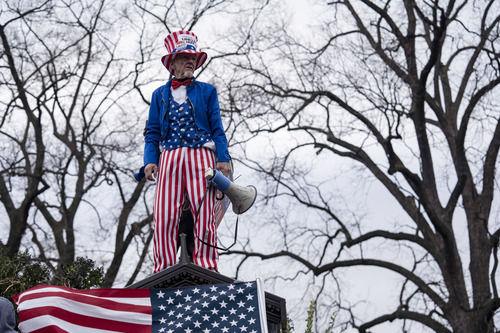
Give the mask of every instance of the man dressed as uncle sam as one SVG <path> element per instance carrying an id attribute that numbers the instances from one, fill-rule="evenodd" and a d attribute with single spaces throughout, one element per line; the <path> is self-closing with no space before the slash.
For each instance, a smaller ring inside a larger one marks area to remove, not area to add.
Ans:
<path id="1" fill-rule="evenodd" d="M 230 175 L 231 167 L 227 139 L 224 132 L 216 89 L 210 84 L 198 81 L 194 77 L 194 72 L 207 60 L 207 53 L 197 50 L 197 36 L 191 31 L 177 31 L 168 35 L 164 41 L 168 54 L 162 57 L 162 63 L 174 78 L 155 90 L 152 96 L 147 124 L 145 129 L 144 172 L 147 179 L 157 181 L 153 210 L 155 224 L 154 237 L 154 272 L 158 272 L 176 263 L 178 226 L 184 201 L 188 199 L 192 215 L 195 219 L 193 261 L 196 265 L 216 271 L 218 258 L 215 213 L 216 197 L 215 188 L 208 186 L 204 171 L 208 168 L 216 168 L 226 175 Z"/>

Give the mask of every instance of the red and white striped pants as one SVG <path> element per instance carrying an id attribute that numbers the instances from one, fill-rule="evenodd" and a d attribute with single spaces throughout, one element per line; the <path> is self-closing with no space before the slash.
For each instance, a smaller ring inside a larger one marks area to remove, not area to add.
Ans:
<path id="1" fill-rule="evenodd" d="M 209 244 L 217 245 L 216 225 L 214 219 L 215 190 L 212 186 L 207 189 L 207 182 L 204 174 L 208 167 L 215 168 L 215 159 L 213 151 L 207 148 L 194 148 L 182 147 L 174 150 L 165 150 L 161 153 L 159 167 L 154 206 L 153 210 L 155 223 L 154 240 L 154 272 L 158 272 L 176 263 L 178 228 L 183 201 L 186 195 L 190 203 L 191 211 L 195 219 L 199 210 L 198 218 L 194 224 L 194 234 L 195 232 L 193 259 L 195 264 L 208 269 L 217 269 L 218 252 L 216 248 L 204 244 L 200 239 Z M 200 209 L 200 203 L 205 195 L 205 199 Z"/>

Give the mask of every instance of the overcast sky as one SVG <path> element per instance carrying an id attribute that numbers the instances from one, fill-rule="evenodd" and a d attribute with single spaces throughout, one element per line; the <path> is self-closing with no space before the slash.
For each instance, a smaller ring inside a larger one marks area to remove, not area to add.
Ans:
<path id="1" fill-rule="evenodd" d="M 387 191 L 369 176 L 359 171 L 354 163 L 325 154 L 317 155 L 305 152 L 303 158 L 304 163 L 313 168 L 312 178 L 326 183 L 337 197 L 337 201 L 346 215 L 353 211 L 368 228 L 390 229 L 408 219 Z M 278 274 L 287 277 L 293 277 L 297 270 L 304 269 L 300 265 L 284 259 L 264 261 L 253 259 L 243 265 L 239 276 L 240 280 L 264 279 L 267 290 L 287 299 L 288 314 L 294 321 L 296 332 L 303 332 L 305 325 L 304 321 L 308 303 L 317 291 L 317 287 L 309 285 L 310 276 L 299 276 L 296 280 L 274 279 Z M 357 304 L 357 315 L 366 319 L 394 310 L 393 306 L 397 300 L 401 278 L 385 271 L 372 268 L 350 268 L 339 274 L 342 292 L 351 304 Z M 278 230 L 266 224 L 268 217 L 280 214 L 280 210 L 288 210 L 290 223 L 317 223 L 320 217 L 286 201 L 279 201 L 266 207 L 261 201 L 251 210 L 239 218 L 240 228 L 239 232 L 240 240 L 251 238 L 252 249 L 262 249 L 263 252 L 275 250 L 273 243 L 277 238 L 272 234 Z M 328 16 L 323 7 L 311 5 L 312 1 L 300 0 L 288 0 L 281 8 L 283 12 L 277 13 L 276 17 L 290 17 L 290 29 L 295 33 L 313 38 L 318 24 L 317 18 Z M 202 22 L 196 32 L 200 39 L 200 46 L 206 47 L 213 43 L 214 32 L 221 33 L 228 27 L 228 21 L 211 18 Z M 237 181 L 240 185 L 255 184 L 260 192 L 264 191 L 264 183 L 258 177 L 240 164 L 236 164 L 236 176 L 240 176 Z M 256 159 L 265 159 L 268 146 L 268 137 L 260 137 L 249 144 L 247 152 Z M 221 227 L 221 241 L 225 246 L 232 242 L 232 232 L 236 218 L 230 211 Z M 220 273 L 233 277 L 239 259 L 235 257 L 222 256 L 220 262 Z M 385 248 L 373 249 L 384 257 L 394 261 L 406 262 L 404 249 L 399 252 L 388 252 Z M 467 249 L 463 215 L 458 211 L 455 227 L 463 237 L 459 241 L 459 249 Z M 400 323 L 379 325 L 370 331 L 376 333 L 386 333 L 397 332 Z M 271 137 L 276 142 L 286 144 L 294 141 L 294 136 L 287 132 Z M 8 223 L 4 217 L 0 221 L 0 239 L 6 241 L 8 233 Z M 167 75 L 158 60 L 158 79 L 167 79 Z M 115 283 L 117 287 L 130 276 L 123 271 Z M 106 201 L 107 194 L 96 190 L 96 197 L 102 196 L 102 202 Z M 492 216 L 498 220 L 498 197 Z M 336 297 L 336 286 L 330 282 L 332 299 Z M 152 84 L 145 91 L 150 94 L 159 84 Z M 87 229 L 81 232 L 88 233 L 88 239 L 92 237 L 93 229 Z M 143 103 L 136 112 L 147 112 Z M 157 42 L 161 43 L 165 36 L 157 36 Z M 0 217 L 6 215 L 0 205 Z M 323 174 L 328 174 L 328 179 L 324 179 Z M 136 255 L 129 251 L 128 256 Z M 111 246 L 110 242 L 102 247 Z M 464 269 L 469 263 L 464 262 Z"/>

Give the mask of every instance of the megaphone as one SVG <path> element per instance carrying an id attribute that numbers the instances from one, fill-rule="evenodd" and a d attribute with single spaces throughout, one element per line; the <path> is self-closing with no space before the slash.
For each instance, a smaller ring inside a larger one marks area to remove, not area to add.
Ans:
<path id="1" fill-rule="evenodd" d="M 257 191 L 255 187 L 251 185 L 247 186 L 242 186 L 238 185 L 233 182 L 228 178 L 223 175 L 221 171 L 208 168 L 205 172 L 206 179 L 218 189 L 224 193 L 228 197 L 232 204 L 233 212 L 237 214 L 242 214 L 252 207 L 256 199 Z"/>

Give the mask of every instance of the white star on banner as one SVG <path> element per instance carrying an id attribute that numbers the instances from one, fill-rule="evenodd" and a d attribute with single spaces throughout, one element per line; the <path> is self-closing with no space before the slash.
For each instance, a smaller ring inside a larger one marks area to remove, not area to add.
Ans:
<path id="1" fill-rule="evenodd" d="M 171 328 L 171 333 L 257 333 L 261 331 L 257 328 L 261 323 L 256 315 L 258 310 L 256 293 L 253 291 L 257 289 L 255 283 L 235 283 L 230 285 L 204 286 L 199 286 L 195 288 L 183 288 L 159 290 L 155 290 L 152 297 L 154 317 L 153 318 L 154 332 L 165 333 Z"/>

